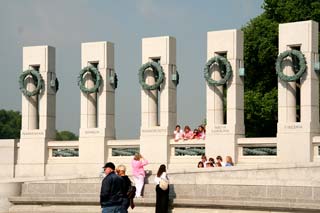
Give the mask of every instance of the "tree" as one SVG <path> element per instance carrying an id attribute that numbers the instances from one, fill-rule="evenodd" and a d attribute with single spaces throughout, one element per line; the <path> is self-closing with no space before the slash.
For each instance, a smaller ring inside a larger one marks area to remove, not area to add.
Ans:
<path id="1" fill-rule="evenodd" d="M 275 64 L 278 53 L 278 24 L 283 23 L 308 20 L 320 21 L 320 4 L 319 0 L 265 0 L 262 6 L 264 13 L 249 21 L 247 25 L 243 27 L 244 37 L 244 59 L 246 72 L 245 85 L 245 116 L 246 136 L 253 137 L 266 137 L 275 136 L 277 127 L 277 77 L 275 69 Z"/>
<path id="2" fill-rule="evenodd" d="M 76 140 L 78 140 L 78 136 L 77 136 L 73 133 L 69 131 L 60 131 L 62 132 L 57 131 L 56 136 L 56 140 L 61 141 Z"/>
<path id="3" fill-rule="evenodd" d="M 8 111 L 3 109 L 1 110 L 0 111 L 0 139 L 18 139 L 20 138 L 21 120 L 21 116 L 20 112 L 11 110 Z"/>

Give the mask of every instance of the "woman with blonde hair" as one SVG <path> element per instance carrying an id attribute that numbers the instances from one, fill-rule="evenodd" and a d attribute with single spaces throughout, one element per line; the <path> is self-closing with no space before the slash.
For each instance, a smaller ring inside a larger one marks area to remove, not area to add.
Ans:
<path id="1" fill-rule="evenodd" d="M 226 162 L 225 166 L 234 166 L 234 164 L 232 160 L 232 157 L 230 156 L 226 156 Z"/>
<path id="2" fill-rule="evenodd" d="M 123 179 L 125 184 L 124 185 L 124 195 L 122 205 L 126 213 L 127 212 L 130 205 L 133 210 L 134 206 L 133 198 L 129 198 L 128 194 L 129 188 L 130 188 L 132 184 L 130 179 L 129 178 L 126 174 L 126 167 L 123 165 L 119 165 L 118 167 L 117 165 L 116 171 L 117 175 L 118 175 Z"/>
<path id="3" fill-rule="evenodd" d="M 148 164 L 148 161 L 142 157 L 143 156 L 139 153 L 136 153 L 131 163 L 132 167 L 132 173 L 136 188 L 136 197 L 141 197 L 142 195 L 141 193 L 144 185 L 145 173 L 144 166 Z"/>

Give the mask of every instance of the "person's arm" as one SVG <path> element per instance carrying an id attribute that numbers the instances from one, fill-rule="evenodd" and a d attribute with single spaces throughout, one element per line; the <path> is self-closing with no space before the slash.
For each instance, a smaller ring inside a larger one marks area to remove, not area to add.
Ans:
<path id="1" fill-rule="evenodd" d="M 148 160 L 147 160 L 143 158 L 142 159 L 142 166 L 144 166 L 148 164 Z"/>
<path id="2" fill-rule="evenodd" d="M 110 188 L 110 183 L 107 178 L 105 178 L 102 183 L 100 195 L 100 203 L 104 201 L 108 200 L 108 199 L 110 195 L 110 191 L 111 187 Z"/>
<path id="3" fill-rule="evenodd" d="M 142 156 L 141 155 L 140 162 L 140 167 L 142 167 L 148 164 L 148 161 Z"/>

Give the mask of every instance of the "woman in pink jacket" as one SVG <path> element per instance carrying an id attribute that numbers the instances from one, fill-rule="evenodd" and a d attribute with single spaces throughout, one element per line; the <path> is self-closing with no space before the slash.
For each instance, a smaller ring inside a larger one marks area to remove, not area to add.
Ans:
<path id="1" fill-rule="evenodd" d="M 136 153 L 131 163 L 132 167 L 132 173 L 136 188 L 136 197 L 141 197 L 142 195 L 141 196 L 142 189 L 144 185 L 145 173 L 144 166 L 148 164 L 148 161 L 142 157 L 142 155 L 138 153 Z"/>

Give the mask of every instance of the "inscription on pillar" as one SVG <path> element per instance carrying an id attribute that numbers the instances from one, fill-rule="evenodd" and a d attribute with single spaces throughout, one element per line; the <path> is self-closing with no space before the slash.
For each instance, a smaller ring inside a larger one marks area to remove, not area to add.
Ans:
<path id="1" fill-rule="evenodd" d="M 88 130 L 84 132 L 86 133 L 84 134 L 98 134 L 101 132 L 97 130 Z"/>
<path id="2" fill-rule="evenodd" d="M 168 130 L 166 129 L 142 129 L 142 132 L 145 133 L 160 133 L 165 132 Z"/>
<path id="3" fill-rule="evenodd" d="M 32 135 L 33 136 L 40 135 L 44 135 L 44 132 L 22 132 L 23 137 L 24 136 L 28 136 Z"/>
<path id="4" fill-rule="evenodd" d="M 220 125 L 218 126 L 214 126 L 214 130 L 213 128 L 212 133 L 229 133 L 230 132 L 229 128 L 225 125 Z"/>
<path id="5" fill-rule="evenodd" d="M 304 127 L 300 124 L 291 124 L 289 125 L 285 125 L 284 128 L 287 129 L 301 129 Z"/>

